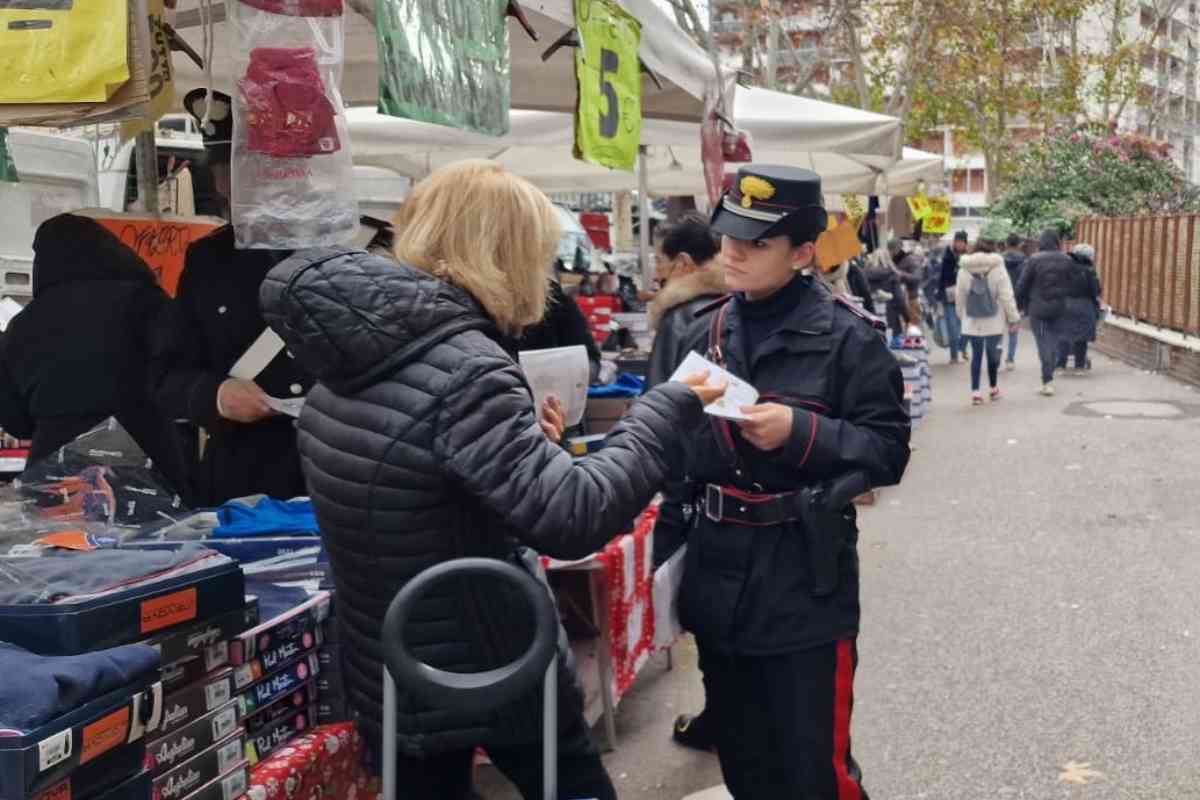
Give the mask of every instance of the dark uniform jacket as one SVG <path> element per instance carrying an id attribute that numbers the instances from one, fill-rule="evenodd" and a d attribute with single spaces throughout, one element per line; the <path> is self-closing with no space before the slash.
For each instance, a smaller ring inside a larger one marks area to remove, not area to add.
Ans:
<path id="1" fill-rule="evenodd" d="M 152 323 L 170 304 L 146 263 L 95 221 L 75 215 L 60 215 L 41 225 L 34 242 L 33 301 L 12 320 L 5 337 L 0 379 L 0 424 L 12 436 L 32 437 L 31 466 L 111 416 L 117 418 L 176 491 L 189 497 L 187 471 L 171 421 L 153 406 L 146 365 L 155 335 Z"/>
<path id="2" fill-rule="evenodd" d="M 904 407 L 901 373 L 874 320 L 851 308 L 811 276 L 798 276 L 804 287 L 798 303 L 749 356 L 746 352 L 740 298 L 730 299 L 721 344 L 726 368 L 759 389 L 761 401 L 791 406 L 794 417 L 791 439 L 778 451 L 763 453 L 743 440 L 735 423 L 722 428 L 714 417 L 690 437 L 687 473 L 698 496 L 706 483 L 759 493 L 791 492 L 853 471 L 866 471 L 872 486 L 886 486 L 900 481 L 909 457 L 910 419 Z M 838 587 L 830 596 L 813 597 L 809 558 L 799 521 L 757 528 L 715 523 L 699 512 L 691 534 L 680 601 L 681 619 L 705 646 L 721 651 L 749 655 L 777 654 L 817 646 L 857 634 L 859 619 L 858 561 L 855 541 L 847 541 L 840 557 Z M 691 331 L 692 350 L 707 352 L 711 316 L 704 316 Z M 742 462 L 737 467 L 724 456 L 716 436 L 726 436 Z"/>
<path id="3" fill-rule="evenodd" d="M 305 367 L 319 379 L 300 418 L 300 449 L 324 543 L 329 553 L 338 600 L 338 625 L 345 642 L 347 695 L 353 710 L 371 739 L 380 736 L 382 698 L 380 632 L 385 611 L 400 586 L 431 565 L 462 556 L 508 558 L 521 541 L 554 558 L 575 559 L 601 548 L 649 502 L 667 474 L 682 468 L 682 438 L 704 417 L 698 398 L 681 384 L 669 384 L 647 393 L 607 437 L 606 448 L 577 462 L 543 435 L 523 373 L 498 340 L 499 333 L 471 295 L 414 268 L 344 250 L 317 250 L 291 258 L 272 272 L 261 289 L 264 313 Z M 413 611 L 409 643 L 415 658 L 442 669 L 469 673 L 505 665 L 523 653 L 532 634 L 527 602 L 483 581 L 457 583 L 425 597 Z M 401 690 L 397 722 L 402 750 L 412 756 L 485 745 L 536 741 L 541 729 L 540 691 L 498 713 L 434 710 Z M 579 699 L 568 674 L 560 682 L 561 704 L 577 712 Z"/>
<path id="4" fill-rule="evenodd" d="M 307 494 L 297 452 L 295 419 L 281 415 L 248 425 L 225 420 L 217 413 L 217 389 L 228 376 L 231 368 L 267 327 L 258 304 L 259 287 L 268 272 L 288 255 L 287 251 L 235 250 L 233 226 L 226 226 L 190 245 L 172 313 L 164 324 L 154 365 L 157 399 L 173 418 L 188 420 L 205 428 L 210 437 L 194 483 L 204 505 L 217 505 L 235 497 L 261 493 L 284 499 Z M 313 382 L 286 351 L 279 353 L 254 381 L 271 397 L 290 398 L 306 394 Z"/>

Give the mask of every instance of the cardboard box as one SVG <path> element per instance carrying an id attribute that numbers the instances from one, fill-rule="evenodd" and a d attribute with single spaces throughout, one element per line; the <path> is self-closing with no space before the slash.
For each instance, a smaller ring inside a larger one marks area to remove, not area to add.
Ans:
<path id="1" fill-rule="evenodd" d="M 251 716 L 244 718 L 243 725 L 247 735 L 255 735 L 268 728 L 284 717 L 300 709 L 308 707 L 316 703 L 318 698 L 318 694 L 315 680 L 311 680 L 288 696 Z"/>
<path id="2" fill-rule="evenodd" d="M 183 763 L 239 731 L 239 711 L 237 702 L 232 700 L 224 706 L 167 735 L 155 739 L 147 743 L 146 768 L 153 777 L 157 777 Z"/>
<path id="3" fill-rule="evenodd" d="M 190 794 L 235 769 L 244 762 L 245 736 L 240 731 L 180 765 L 154 778 L 152 784 L 152 796 L 154 800 L 183 800 Z"/>
<path id="4" fill-rule="evenodd" d="M 634 399 L 626 398 L 589 398 L 585 410 L 584 420 L 588 434 L 599 434 L 606 433 L 614 427 L 632 405 Z"/>
<path id="5" fill-rule="evenodd" d="M 228 704 L 234 697 L 233 677 L 231 669 L 225 668 L 170 695 L 164 702 L 161 724 L 159 728 L 159 738 L 175 731 Z"/>
<path id="6" fill-rule="evenodd" d="M 249 716 L 258 712 L 285 698 L 319 674 L 319 665 L 315 653 L 308 653 L 252 685 L 238 696 L 243 716 Z"/>
<path id="7" fill-rule="evenodd" d="M 247 737 L 245 755 L 251 767 L 255 766 L 285 744 L 316 726 L 317 715 L 315 706 L 294 710 L 255 735 Z"/>
<path id="8" fill-rule="evenodd" d="M 263 620 L 258 624 L 238 634 L 230 644 L 230 657 L 233 664 L 242 665 L 257 657 L 261 659 L 263 666 L 269 671 L 303 651 L 319 646 L 323 639 L 323 623 L 329 620 L 332 606 L 330 593 L 326 591 L 314 596 L 308 601 L 285 614 L 269 620 Z M 281 655 L 289 650 L 293 651 L 289 657 Z"/>
<path id="9" fill-rule="evenodd" d="M 249 788 L 249 774 L 248 765 L 243 762 L 236 767 L 187 796 L 184 800 L 236 800 L 243 797 Z"/>

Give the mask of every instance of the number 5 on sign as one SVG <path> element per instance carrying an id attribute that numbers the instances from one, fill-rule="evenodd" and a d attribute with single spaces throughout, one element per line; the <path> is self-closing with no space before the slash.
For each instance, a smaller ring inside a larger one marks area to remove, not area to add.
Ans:
<path id="1" fill-rule="evenodd" d="M 576 71 L 579 97 L 575 122 L 575 157 L 608 168 L 633 171 L 636 164 L 641 128 L 641 80 L 638 54 L 641 24 L 612 0 L 575 0 L 575 16 L 581 42 L 576 51 Z"/>

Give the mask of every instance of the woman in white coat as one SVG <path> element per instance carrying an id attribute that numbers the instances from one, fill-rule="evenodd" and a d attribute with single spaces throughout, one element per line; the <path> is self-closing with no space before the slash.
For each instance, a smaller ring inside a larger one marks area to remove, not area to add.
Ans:
<path id="1" fill-rule="evenodd" d="M 962 322 L 963 339 L 971 344 L 971 384 L 973 405 L 983 405 L 983 398 L 980 390 L 982 361 L 986 352 L 990 390 L 990 399 L 994 402 L 1000 398 L 998 379 L 1001 356 L 1001 341 L 1006 331 L 1011 331 L 1019 325 L 1020 319 L 1013 288 L 1002 256 L 996 253 L 994 243 L 980 239 L 973 254 L 962 256 L 955 290 L 957 303 L 956 308 Z"/>

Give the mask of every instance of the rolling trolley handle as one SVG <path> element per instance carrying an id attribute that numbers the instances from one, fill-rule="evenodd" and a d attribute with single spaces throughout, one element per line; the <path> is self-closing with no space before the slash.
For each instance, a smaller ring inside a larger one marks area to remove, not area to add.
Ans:
<path id="1" fill-rule="evenodd" d="M 396 719 L 397 684 L 435 708 L 485 713 L 510 704 L 534 689 L 540 676 L 544 680 L 543 759 L 544 798 L 557 799 L 557 660 L 558 616 L 547 588 L 530 574 L 509 563 L 489 558 L 462 558 L 438 564 L 422 572 L 403 586 L 391 603 L 383 621 L 381 641 L 384 658 L 383 677 L 383 743 L 382 748 L 383 800 L 397 800 L 396 752 L 397 748 Z M 532 644 L 520 658 L 504 666 L 481 673 L 458 673 L 443 671 L 416 660 L 402 638 L 406 624 L 416 604 L 440 579 L 482 576 L 504 579 L 518 587 L 534 611 L 536 625 Z"/>

